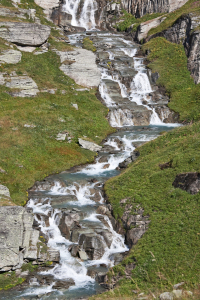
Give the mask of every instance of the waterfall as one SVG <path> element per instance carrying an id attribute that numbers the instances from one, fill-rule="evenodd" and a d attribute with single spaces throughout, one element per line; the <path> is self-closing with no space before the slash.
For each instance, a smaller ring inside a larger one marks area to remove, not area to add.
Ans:
<path id="1" fill-rule="evenodd" d="M 95 16 L 95 12 L 97 11 L 98 7 L 97 2 L 94 0 L 85 0 L 83 4 L 81 0 L 66 0 L 66 2 L 64 6 L 64 10 L 68 13 L 72 15 L 72 18 L 71 25 L 76 26 L 84 27 L 86 30 L 90 30 L 95 29 L 96 25 Z"/>
<path id="2" fill-rule="evenodd" d="M 118 109 L 110 112 L 109 116 L 110 124 L 112 127 L 118 127 L 129 126 L 133 126 L 134 124 L 133 125 L 132 115 L 128 109 L 123 109 L 125 110 L 119 109 Z"/>

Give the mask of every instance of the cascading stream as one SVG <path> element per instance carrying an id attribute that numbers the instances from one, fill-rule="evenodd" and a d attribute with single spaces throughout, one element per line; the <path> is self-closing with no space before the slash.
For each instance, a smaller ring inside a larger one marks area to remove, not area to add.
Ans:
<path id="1" fill-rule="evenodd" d="M 80 0 L 66 0 L 65 4 L 64 5 L 64 10 L 72 16 L 71 25 L 74 26 L 79 26 L 85 28 L 86 30 L 90 30 L 95 29 L 96 24 L 95 17 L 95 12 L 97 11 L 98 7 L 97 2 L 94 0 L 85 0 L 84 2 Z"/>
<path id="2" fill-rule="evenodd" d="M 124 129 L 110 135 L 104 143 L 102 151 L 96 159 L 95 163 L 80 167 L 74 172 L 65 172 L 51 177 L 51 185 L 47 187 L 40 184 L 26 206 L 32 209 L 37 223 L 41 231 L 48 240 L 48 246 L 60 252 L 60 262 L 53 267 L 39 273 L 39 275 L 52 279 L 44 287 L 37 278 L 30 278 L 30 286 L 17 294 L 5 296 L 4 300 L 17 299 L 28 299 L 33 296 L 43 295 L 41 299 L 69 299 L 73 300 L 92 295 L 102 290 L 94 278 L 99 273 L 103 274 L 116 263 L 119 254 L 123 256 L 128 250 L 124 241 L 124 237 L 117 233 L 113 227 L 110 215 L 102 212 L 108 208 L 103 197 L 102 187 L 107 179 L 120 174 L 120 164 L 132 156 L 133 152 L 137 146 L 154 139 L 164 130 L 168 130 L 175 125 L 170 123 L 167 127 L 160 119 L 154 108 L 150 107 L 151 101 L 149 94 L 153 93 L 142 58 L 136 58 L 137 49 L 132 41 L 127 41 L 120 35 L 113 35 L 106 33 L 95 33 L 97 54 L 107 45 L 108 47 L 106 63 L 111 61 L 115 66 L 115 71 L 110 67 L 105 67 L 104 61 L 99 63 L 102 76 L 99 92 L 110 112 L 109 120 L 112 127 L 124 127 Z M 65 8 L 72 16 L 72 25 L 88 28 L 95 26 L 95 15 L 96 5 L 94 1 L 86 0 L 82 5 L 79 21 L 77 15 L 81 0 L 67 0 Z M 131 110 L 138 107 L 143 111 L 151 113 L 150 127 L 135 127 Z M 55 287 L 57 282 L 71 280 L 75 283 L 68 289 L 59 290 Z M 61 224 L 64 215 L 70 232 L 69 236 L 64 234 Z M 75 44 L 86 36 L 77 34 L 69 39 Z M 129 71 L 131 79 L 128 86 L 124 79 Z M 72 254 L 73 246 L 79 246 L 76 255 Z M 123 64 L 118 57 L 123 57 Z M 130 65 L 124 65 L 127 60 Z M 90 244 L 90 251 L 87 250 Z M 92 276 L 93 271 L 96 275 Z"/>

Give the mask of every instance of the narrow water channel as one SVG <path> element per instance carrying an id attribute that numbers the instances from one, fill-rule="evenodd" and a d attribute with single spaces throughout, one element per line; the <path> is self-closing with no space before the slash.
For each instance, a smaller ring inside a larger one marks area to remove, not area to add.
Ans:
<path id="1" fill-rule="evenodd" d="M 112 219 L 101 212 L 110 207 L 105 203 L 103 189 L 105 181 L 121 172 L 120 164 L 133 155 L 133 151 L 139 146 L 146 142 L 154 139 L 163 131 L 170 130 L 179 124 L 164 123 L 164 113 L 159 116 L 156 112 L 157 103 L 152 100 L 155 87 L 151 85 L 146 67 L 143 63 L 143 58 L 137 56 L 138 46 L 131 41 L 126 39 L 120 34 L 93 32 L 84 33 L 69 36 L 71 44 L 81 47 L 83 38 L 87 35 L 92 39 L 97 49 L 97 60 L 102 76 L 99 90 L 103 103 L 109 108 L 108 119 L 110 125 L 117 128 L 117 132 L 107 137 L 94 163 L 76 168 L 71 171 L 66 171 L 50 177 L 30 192 L 30 199 L 27 206 L 32 208 L 38 226 L 48 241 L 48 245 L 60 251 L 60 262 L 53 267 L 41 272 L 30 280 L 30 286 L 14 292 L 9 290 L 1 299 L 83 299 L 89 296 L 104 291 L 95 279 L 100 274 L 105 274 L 109 268 L 120 262 L 129 249 L 125 244 L 124 237 L 118 234 L 114 229 Z M 63 232 L 62 224 L 64 217 L 67 222 L 70 233 Z M 58 282 L 62 282 L 62 288 L 56 288 Z M 40 277 L 47 278 L 41 284 Z"/>

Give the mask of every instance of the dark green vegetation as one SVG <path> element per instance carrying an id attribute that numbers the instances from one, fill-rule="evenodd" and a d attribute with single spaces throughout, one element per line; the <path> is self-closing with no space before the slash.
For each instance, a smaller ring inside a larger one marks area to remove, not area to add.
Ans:
<path id="1" fill-rule="evenodd" d="M 92 41 L 88 38 L 84 38 L 83 41 L 83 48 L 89 50 L 93 52 L 96 52 L 96 49 L 94 45 L 93 46 L 93 41 Z"/>
<path id="2" fill-rule="evenodd" d="M 190 171 L 200 171 L 200 153 L 198 150 L 200 146 L 200 122 L 197 123 L 176 129 L 169 133 L 165 133 L 154 141 L 148 143 L 139 148 L 140 156 L 137 161 L 130 166 L 124 173 L 119 176 L 108 181 L 106 185 L 105 190 L 109 200 L 113 207 L 115 216 L 119 221 L 124 211 L 124 207 L 119 205 L 121 199 L 128 198 L 130 203 L 133 204 L 133 215 L 135 210 L 136 205 L 139 204 L 145 209 L 144 215 L 149 215 L 151 221 L 149 229 L 136 246 L 133 247 L 128 256 L 121 265 L 115 266 L 109 276 L 119 273 L 124 274 L 125 265 L 136 260 L 136 267 L 132 272 L 132 280 L 123 279 L 119 288 L 120 294 L 131 295 L 132 289 L 136 289 L 148 292 L 149 289 L 153 292 L 158 289 L 162 290 L 171 289 L 173 284 L 183 281 L 185 281 L 188 288 L 194 288 L 198 285 L 200 278 L 200 256 L 199 251 L 200 243 L 199 220 L 200 208 L 199 204 L 200 198 L 199 194 L 191 195 L 180 189 L 175 189 L 172 184 L 177 174 Z M 172 167 L 162 170 L 158 165 L 172 161 Z M 120 295 L 117 288 L 116 295 Z"/>
<path id="3" fill-rule="evenodd" d="M 23 278 L 17 277 L 14 271 L 12 272 L 7 273 L 9 272 L 7 272 L 3 274 L 0 274 L 0 290 L 6 290 L 11 288 L 19 284 L 23 283 L 25 279 Z"/>
<path id="4" fill-rule="evenodd" d="M 180 113 L 180 120 L 189 122 L 190 121 L 196 121 L 200 119 L 200 85 L 195 85 L 195 84 L 187 68 L 187 57 L 186 57 L 183 45 L 179 45 L 175 44 L 169 42 L 163 38 L 155 38 L 150 41 L 143 46 L 143 50 L 150 50 L 150 54 L 148 55 L 148 59 L 150 62 L 149 66 L 153 72 L 157 71 L 160 76 L 157 82 L 157 84 L 165 87 L 167 92 L 170 96 L 170 100 L 169 107 L 176 112 Z"/>
<path id="5" fill-rule="evenodd" d="M 124 15 L 121 18 L 123 21 L 119 23 L 118 22 L 117 29 L 120 31 L 124 31 L 130 27 L 133 23 L 132 31 L 137 31 L 137 27 L 143 22 L 145 22 L 149 20 L 151 20 L 160 16 L 164 14 L 157 13 L 143 16 L 142 18 L 136 18 L 131 14 L 125 11 L 123 11 Z"/>
<path id="6" fill-rule="evenodd" d="M 200 1 L 194 0 L 189 0 L 185 5 L 178 9 L 166 15 L 166 19 L 157 27 L 150 30 L 148 34 L 149 35 L 151 35 L 162 31 L 172 26 L 178 18 L 180 18 L 182 15 L 187 14 L 192 12 L 196 12 L 198 16 L 200 13 Z"/>

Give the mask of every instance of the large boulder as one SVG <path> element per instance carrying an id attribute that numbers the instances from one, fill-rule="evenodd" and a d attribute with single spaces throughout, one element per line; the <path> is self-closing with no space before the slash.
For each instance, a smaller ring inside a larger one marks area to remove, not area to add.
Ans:
<path id="1" fill-rule="evenodd" d="M 14 22 L 0 22 L 0 37 L 18 45 L 27 46 L 39 46 L 43 44 L 48 38 L 52 29 L 49 26 L 32 23 Z"/>
<path id="2" fill-rule="evenodd" d="M 103 255 L 105 251 L 106 245 L 101 238 L 94 233 L 90 233 L 92 234 L 83 234 L 80 236 L 79 243 L 80 247 L 82 247 L 85 251 L 89 258 L 89 259 L 93 260 L 97 260 L 101 258 Z"/>
<path id="3" fill-rule="evenodd" d="M 99 83 L 100 83 L 101 73 L 96 64 L 96 57 L 94 53 L 85 49 L 76 49 L 76 50 L 68 52 L 57 51 L 56 53 L 60 56 L 61 62 L 62 64 L 60 68 L 64 73 L 66 75 L 72 78 L 78 84 L 87 87 L 98 87 Z"/>
<path id="4" fill-rule="evenodd" d="M 84 140 L 84 139 L 79 138 L 78 140 L 80 145 L 81 145 L 82 148 L 87 149 L 91 151 L 95 151 L 96 152 L 101 150 L 102 148 L 102 146 L 100 146 L 92 142 Z"/>

